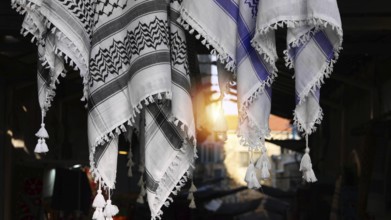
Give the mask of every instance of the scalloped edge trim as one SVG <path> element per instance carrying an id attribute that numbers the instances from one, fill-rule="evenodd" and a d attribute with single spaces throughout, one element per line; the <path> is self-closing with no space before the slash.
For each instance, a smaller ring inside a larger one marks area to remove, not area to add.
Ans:
<path id="1" fill-rule="evenodd" d="M 316 125 L 319 125 L 323 119 L 323 111 L 321 107 L 319 105 L 319 109 L 317 115 L 310 124 L 311 124 L 311 128 L 310 131 L 306 131 L 306 130 L 302 125 L 299 120 L 297 116 L 296 109 L 293 111 L 294 119 L 293 117 L 294 124 L 297 128 L 303 135 L 303 136 L 313 134 L 317 129 Z"/>
<path id="2" fill-rule="evenodd" d="M 234 58 L 226 52 L 224 48 L 219 44 L 217 40 L 210 36 L 207 32 L 189 13 L 185 8 L 181 7 L 180 11 L 180 15 L 177 21 L 188 33 L 192 35 L 194 34 L 196 39 L 201 41 L 202 44 L 206 46 L 206 48 L 210 50 L 210 54 L 216 56 L 219 61 L 223 64 L 225 64 L 225 69 L 231 72 L 235 75 L 236 66 L 236 62 Z M 203 38 L 203 40 L 200 39 Z M 212 46 L 212 48 L 209 47 Z"/>

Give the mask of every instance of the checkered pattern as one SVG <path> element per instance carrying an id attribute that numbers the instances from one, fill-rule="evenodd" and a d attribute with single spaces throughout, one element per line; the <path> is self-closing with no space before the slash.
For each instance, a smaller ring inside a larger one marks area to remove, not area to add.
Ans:
<path id="1" fill-rule="evenodd" d="M 225 64 L 227 69 L 233 72 L 237 78 L 238 92 L 238 103 L 240 116 L 240 120 L 238 134 L 241 138 L 242 144 L 250 147 L 250 149 L 259 149 L 263 144 L 261 140 L 269 134 L 269 118 L 271 106 L 271 84 L 275 76 L 275 67 L 267 62 L 251 45 L 251 39 L 254 37 L 255 31 L 258 1 L 218 0 L 204 0 L 190 1 L 183 1 L 182 10 L 182 20 L 185 28 L 188 28 L 191 34 L 193 28 L 197 32 L 196 39 L 201 35 L 205 40 L 201 40 L 208 48 L 210 43 L 213 48 L 211 53 L 215 55 Z"/>
<path id="2" fill-rule="evenodd" d="M 193 163 L 195 154 L 195 133 L 190 90 L 190 79 L 188 71 L 186 40 L 183 29 L 176 21 L 179 16 L 179 1 L 173 0 L 169 3 L 164 0 L 124 1 L 113 0 L 101 1 L 81 1 L 59 0 L 55 1 L 43 0 L 13 0 L 13 6 L 19 11 L 26 14 L 23 29 L 24 34 L 32 34 L 39 47 L 39 67 L 38 76 L 39 98 L 44 117 L 55 94 L 54 90 L 60 75 L 65 75 L 65 64 L 80 70 L 84 86 L 83 100 L 87 102 L 88 116 L 88 132 L 91 169 L 97 181 L 101 181 L 108 189 L 113 189 L 115 185 L 118 149 L 118 136 L 131 127 L 138 127 L 139 131 L 146 132 L 139 135 L 146 140 L 140 150 L 145 169 L 147 196 L 153 219 L 162 214 L 161 207 L 171 202 L 170 194 L 177 191 L 185 184 Z"/>

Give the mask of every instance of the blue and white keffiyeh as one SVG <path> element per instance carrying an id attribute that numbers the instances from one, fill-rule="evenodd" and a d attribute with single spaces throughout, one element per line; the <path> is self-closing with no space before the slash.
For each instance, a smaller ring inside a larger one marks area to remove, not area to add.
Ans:
<path id="1" fill-rule="evenodd" d="M 263 153 L 254 167 L 253 161 L 251 161 L 245 177 L 249 187 L 260 187 L 256 179 L 268 177 L 270 165 L 264 150 L 263 142 L 268 133 L 268 118 L 270 113 L 271 99 L 271 84 L 276 74 L 276 64 L 277 56 L 274 30 L 280 27 L 287 26 L 288 30 L 287 43 L 289 48 L 285 51 L 287 67 L 295 68 L 296 100 L 296 107 L 294 113 L 294 120 L 299 129 L 305 133 L 307 144 L 300 168 L 303 172 L 303 178 L 309 182 L 316 181 L 309 156 L 308 135 L 315 131 L 315 124 L 319 124 L 322 118 L 322 112 L 319 102 L 320 88 L 324 78 L 330 75 L 342 45 L 342 31 L 339 11 L 335 0 L 286 0 L 282 1 L 268 0 L 201 0 L 196 1 L 186 0 L 182 3 L 181 16 L 181 23 L 191 33 L 197 32 L 196 36 L 207 48 L 211 47 L 211 54 L 217 55 L 221 62 L 226 64 L 226 68 L 234 72 L 237 78 L 238 96 L 238 104 L 240 115 L 238 135 L 242 137 L 243 144 L 250 146 L 250 150 L 261 148 Z M 261 168 L 260 176 L 255 172 L 256 168 Z"/>
<path id="2" fill-rule="evenodd" d="M 332 71 L 341 49 L 343 35 L 340 17 L 338 7 L 335 0 L 287 0 L 283 1 L 261 0 L 258 7 L 259 13 L 257 20 L 257 32 L 252 42 L 253 46 L 262 54 L 265 54 L 271 64 L 275 63 L 277 56 L 274 35 L 274 31 L 279 27 L 287 26 L 287 44 L 288 48 L 285 52 L 284 50 L 286 65 L 295 70 L 296 107 L 294 111 L 294 122 L 300 131 L 304 132 L 306 140 L 306 149 L 299 169 L 303 172 L 303 178 L 309 182 L 313 182 L 317 180 L 312 169 L 311 161 L 309 156 L 308 139 L 308 135 L 315 131 L 315 125 L 321 123 L 323 113 L 319 103 L 320 93 L 320 89 L 325 77 L 329 77 Z"/>
<path id="3" fill-rule="evenodd" d="M 259 187 L 258 177 L 255 171 L 256 166 L 262 171 L 259 178 L 269 178 L 269 172 L 270 164 L 267 158 L 264 142 L 265 137 L 269 135 L 269 118 L 271 107 L 271 85 L 276 75 L 276 68 L 274 64 L 266 61 L 264 56 L 258 53 L 251 45 L 251 39 L 254 37 L 256 24 L 258 1 L 250 0 L 243 1 L 225 0 L 201 0 L 193 1 L 189 0 L 182 3 L 181 16 L 181 22 L 186 29 L 191 33 L 197 32 L 196 36 L 207 48 L 212 47 L 211 54 L 217 56 L 221 62 L 226 64 L 226 69 L 233 72 L 237 80 L 239 117 L 239 122 L 238 135 L 241 139 L 241 144 L 249 147 L 251 162 L 246 176 L 246 180 L 251 188 L 255 187 Z M 256 150 L 261 150 L 263 155 L 257 162 L 252 160 L 252 152 Z"/>

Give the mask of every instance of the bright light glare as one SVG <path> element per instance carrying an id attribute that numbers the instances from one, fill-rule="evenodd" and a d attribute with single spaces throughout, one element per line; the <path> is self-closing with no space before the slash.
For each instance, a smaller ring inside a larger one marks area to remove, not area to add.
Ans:
<path id="1" fill-rule="evenodd" d="M 225 115 L 238 115 L 238 113 L 237 104 L 231 101 L 223 101 L 223 108 Z"/>
<path id="2" fill-rule="evenodd" d="M 19 139 L 11 138 L 11 142 L 15 149 L 16 148 L 26 148 L 24 140 Z"/>
<path id="3" fill-rule="evenodd" d="M 13 134 L 12 130 L 7 130 L 7 134 L 12 137 L 13 135 Z"/>
<path id="4" fill-rule="evenodd" d="M 76 164 L 72 166 L 74 169 L 82 167 L 81 166 L 81 164 Z"/>
<path id="5" fill-rule="evenodd" d="M 127 155 L 129 153 L 126 151 L 119 151 L 118 153 L 121 155 Z"/>

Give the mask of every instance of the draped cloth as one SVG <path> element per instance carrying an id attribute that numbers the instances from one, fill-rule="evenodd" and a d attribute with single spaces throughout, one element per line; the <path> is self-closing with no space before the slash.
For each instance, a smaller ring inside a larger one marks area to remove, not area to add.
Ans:
<path id="1" fill-rule="evenodd" d="M 320 124 L 323 114 L 319 102 L 321 85 L 325 77 L 330 76 L 342 45 L 342 30 L 340 17 L 336 0 L 285 0 L 281 1 L 269 0 L 184 0 L 182 4 L 180 23 L 209 49 L 212 55 L 216 55 L 228 70 L 232 70 L 237 78 L 239 115 L 240 120 L 238 134 L 242 139 L 242 144 L 250 146 L 250 150 L 261 148 L 264 153 L 263 139 L 268 135 L 268 121 L 271 105 L 271 84 L 277 72 L 276 64 L 277 56 L 275 37 L 275 30 L 280 27 L 287 26 L 287 49 L 284 53 L 287 66 L 295 69 L 296 107 L 294 111 L 294 122 L 300 130 L 306 135 L 307 145 L 301 164 L 304 179 L 310 182 L 316 181 L 309 156 L 308 135 L 315 131 L 315 125 Z M 261 168 L 261 176 L 267 177 L 268 173 L 266 167 L 270 167 L 265 157 L 257 161 L 257 166 L 250 165 L 246 174 L 246 180 L 249 186 L 258 187 L 256 182 L 249 183 L 248 179 L 259 178 L 253 173 L 256 167 Z"/>
<path id="2" fill-rule="evenodd" d="M 83 1 L 61 0 L 52 1 L 46 0 L 13 0 L 12 5 L 19 12 L 26 15 L 21 29 L 24 35 L 32 34 L 32 40 L 38 45 L 39 53 L 38 85 L 40 106 L 44 117 L 55 94 L 55 89 L 60 75 L 66 76 L 66 65 L 80 71 L 84 86 L 83 96 L 88 112 L 88 136 L 90 151 L 90 164 L 93 175 L 107 189 L 115 189 L 118 149 L 118 136 L 133 127 L 137 127 L 140 119 L 145 143 L 143 150 L 146 192 L 152 218 L 157 218 L 162 214 L 161 206 L 167 206 L 172 202 L 171 193 L 176 193 L 185 183 L 192 170 L 195 154 L 195 133 L 190 90 L 190 80 L 188 72 L 186 40 L 183 29 L 176 21 L 179 15 L 179 2 L 175 0 L 170 1 L 160 0 L 131 1 L 123 0 L 95 0 Z"/>
<path id="3" fill-rule="evenodd" d="M 309 157 L 308 136 L 316 130 L 315 124 L 320 124 L 323 116 L 322 110 L 319 104 L 320 94 L 320 88 L 326 78 L 332 73 L 333 67 L 339 55 L 341 49 L 343 36 L 340 16 L 336 0 L 287 0 L 283 1 L 261 0 L 258 7 L 259 15 L 257 18 L 257 32 L 251 44 L 257 49 L 259 53 L 265 54 L 269 62 L 273 65 L 277 59 L 276 46 L 274 37 L 276 28 L 287 26 L 287 49 L 284 51 L 286 64 L 289 68 L 294 68 L 295 74 L 296 106 L 294 112 L 294 122 L 300 131 L 303 132 L 306 138 L 306 146 L 305 153 L 301 161 L 300 170 L 303 171 L 303 178 L 309 182 L 314 182 L 317 180 L 312 169 L 311 161 Z"/>
<path id="4" fill-rule="evenodd" d="M 264 138 L 269 135 L 269 118 L 271 106 L 271 85 L 276 75 L 276 68 L 265 60 L 251 45 L 251 39 L 254 37 L 256 24 L 258 1 L 218 0 L 201 0 L 193 1 L 189 0 L 182 3 L 180 23 L 192 34 L 195 34 L 196 38 L 201 40 L 202 44 L 211 49 L 211 54 L 216 56 L 224 64 L 226 69 L 232 72 L 237 81 L 239 118 L 238 136 L 240 137 L 241 144 L 249 147 L 250 156 L 253 151 L 261 149 L 265 155 Z M 250 175 L 252 180 L 246 178 L 246 182 L 257 181 L 258 177 L 252 170 Z M 254 167 L 254 161 L 252 158 L 249 167 Z M 260 184 L 249 184 L 252 189 Z M 268 178 L 268 172 L 261 178 Z M 258 168 L 263 167 L 261 160 Z M 270 167 L 268 163 L 266 167 Z"/>
<path id="5" fill-rule="evenodd" d="M 198 1 L 183 1 L 182 5 L 180 21 L 187 30 L 192 33 L 207 47 L 211 47 L 211 54 L 216 55 L 221 62 L 225 64 L 226 69 L 233 72 L 237 80 L 238 96 L 238 105 L 240 116 L 240 121 L 238 131 L 242 144 L 249 147 L 250 151 L 255 150 L 259 150 L 263 145 L 262 139 L 269 134 L 269 125 L 268 125 L 271 103 L 271 84 L 275 76 L 275 67 L 266 62 L 264 58 L 251 46 L 251 40 L 255 33 L 255 28 L 257 13 L 257 1 L 196 0 Z"/>
<path id="6" fill-rule="evenodd" d="M 335 0 L 287 0 L 283 1 L 263 0 L 259 2 L 259 15 L 257 18 L 257 33 L 252 42 L 254 47 L 261 53 L 266 55 L 271 64 L 275 63 L 277 56 L 274 35 L 274 31 L 280 27 L 287 26 L 287 48 L 285 52 L 285 57 L 286 65 L 295 70 L 296 106 L 294 113 L 294 120 L 300 130 L 306 134 L 310 134 L 316 129 L 315 124 L 320 122 L 322 118 L 322 111 L 319 105 L 320 88 L 325 77 L 329 77 L 332 71 L 342 45 L 342 27 L 338 7 Z"/>

